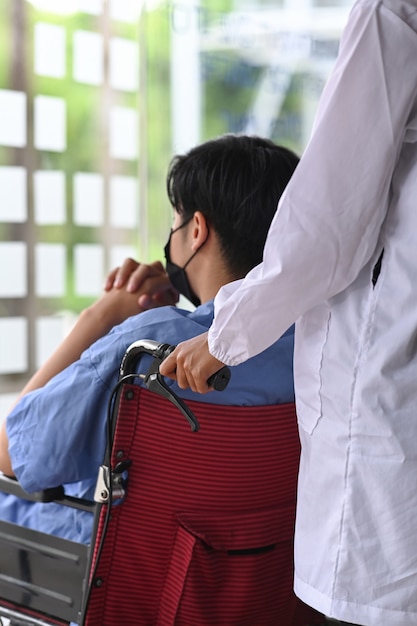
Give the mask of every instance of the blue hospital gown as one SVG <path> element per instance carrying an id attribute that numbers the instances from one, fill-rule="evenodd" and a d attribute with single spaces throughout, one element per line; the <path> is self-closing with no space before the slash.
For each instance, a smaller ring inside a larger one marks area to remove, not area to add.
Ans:
<path id="1" fill-rule="evenodd" d="M 95 343 L 83 353 L 80 359 L 51 380 L 46 386 L 23 397 L 7 418 L 7 429 L 12 466 L 18 479 L 27 492 L 32 492 L 64 484 L 68 494 L 92 498 L 98 469 L 103 460 L 105 448 L 105 428 L 108 404 L 111 392 L 118 379 L 119 366 L 126 349 L 131 343 L 140 339 L 149 339 L 164 343 L 175 344 L 207 331 L 213 320 L 213 301 L 209 301 L 192 312 L 175 307 L 163 307 L 144 312 L 128 319 Z M 231 380 L 225 391 L 201 395 L 179 389 L 175 382 L 167 381 L 179 396 L 201 402 L 238 405 L 258 405 L 291 402 L 294 398 L 292 365 L 293 351 L 293 327 L 276 343 L 261 354 L 233 369 Z M 12 496 L 0 495 L 0 518 L 79 542 L 88 543 L 91 535 L 92 514 L 53 504 L 29 503 Z"/>

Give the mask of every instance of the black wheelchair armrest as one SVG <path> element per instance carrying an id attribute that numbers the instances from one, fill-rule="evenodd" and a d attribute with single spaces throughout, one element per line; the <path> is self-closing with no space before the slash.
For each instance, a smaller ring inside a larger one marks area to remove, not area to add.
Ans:
<path id="1" fill-rule="evenodd" d="M 63 486 L 58 486 L 29 494 L 25 491 L 16 478 L 10 477 L 0 472 L 0 491 L 6 493 L 13 495 L 32 502 L 40 502 L 44 503 L 55 502 L 78 509 L 88 511 L 94 511 L 95 507 L 95 503 L 85 499 L 67 496 Z"/>
<path id="2" fill-rule="evenodd" d="M 61 499 L 65 495 L 64 488 L 61 486 L 36 492 L 30 494 L 24 490 L 16 478 L 7 476 L 0 472 L 0 491 L 14 495 L 29 501 L 40 502 L 50 502 Z"/>

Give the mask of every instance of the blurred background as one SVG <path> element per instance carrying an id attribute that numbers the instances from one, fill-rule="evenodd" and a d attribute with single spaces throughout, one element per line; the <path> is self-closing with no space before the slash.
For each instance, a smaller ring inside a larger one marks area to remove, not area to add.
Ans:
<path id="1" fill-rule="evenodd" d="M 202 141 L 226 132 L 263 135 L 302 153 L 309 137 L 319 97 L 338 52 L 339 41 L 352 1 L 339 0 L 95 0 L 0 0 L 0 419 L 4 416 L 20 389 L 68 331 L 78 313 L 101 293 L 105 275 L 128 255 L 146 262 L 161 259 L 173 216 L 164 190 L 167 167 L 174 153 L 183 152 Z"/>

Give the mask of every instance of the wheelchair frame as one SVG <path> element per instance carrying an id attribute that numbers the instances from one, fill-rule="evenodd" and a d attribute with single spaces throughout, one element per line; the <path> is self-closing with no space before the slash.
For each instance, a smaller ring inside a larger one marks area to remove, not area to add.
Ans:
<path id="1" fill-rule="evenodd" d="M 128 594 L 135 593 L 130 580 L 123 582 L 123 574 L 111 570 L 112 548 L 106 541 L 108 527 L 110 542 L 118 531 L 118 519 L 123 519 L 126 484 L 129 480 L 129 454 L 113 449 L 113 441 L 120 423 L 119 415 L 130 402 L 130 419 L 136 416 L 134 407 L 140 394 L 132 382 L 139 376 L 148 389 L 169 400 L 186 418 L 188 425 L 181 423 L 190 438 L 201 437 L 196 432 L 200 426 L 195 414 L 200 408 L 204 419 L 208 404 L 192 402 L 186 404 L 171 392 L 159 374 L 159 364 L 172 349 L 170 345 L 145 340 L 133 343 L 127 351 L 121 365 L 118 383 L 109 405 L 107 448 L 104 461 L 99 472 L 94 502 L 66 497 L 61 487 L 28 497 L 16 481 L 5 477 L 0 479 L 0 489 L 37 501 L 52 501 L 94 512 L 94 526 L 91 547 L 0 521 L 0 614 L 26 626 L 63 626 L 72 621 L 82 626 L 116 626 L 119 622 L 114 609 L 108 619 L 105 606 L 109 595 L 117 602 L 126 585 Z M 288 483 L 283 486 L 284 513 L 278 511 L 279 515 L 264 512 L 264 485 L 251 487 L 259 514 L 267 520 L 267 528 L 275 527 L 277 518 L 280 525 L 283 537 L 287 543 L 281 549 L 286 556 L 285 589 L 276 591 L 288 613 L 280 626 L 304 626 L 322 621 L 320 616 L 297 601 L 292 593 L 292 538 L 294 522 L 296 473 L 293 469 L 298 462 L 299 443 L 295 439 L 296 423 L 284 437 L 285 457 L 289 460 Z M 237 538 L 221 549 L 232 558 L 243 557 L 242 564 L 274 549 L 269 529 L 263 538 L 255 537 L 250 521 L 248 532 L 244 521 L 236 528 Z M 187 598 L 165 589 L 160 598 L 157 618 L 135 619 L 135 624 L 166 626 L 173 624 Z M 186 512 L 179 517 L 190 550 L 206 550 L 205 543 L 208 538 L 194 530 L 188 533 L 186 524 L 200 523 L 188 520 Z M 154 357 L 146 375 L 136 373 L 138 362 L 145 353 Z M 203 460 L 215 469 L 217 463 L 211 459 L 223 442 L 211 441 L 211 451 Z M 249 463 L 251 470 L 256 474 L 258 462 L 267 471 L 269 461 L 260 458 Z M 265 407 L 246 407 L 252 416 L 258 413 L 273 416 Z M 283 406 L 285 419 L 295 419 L 294 406 Z M 222 605 L 239 603 L 240 590 L 235 597 L 227 596 Z M 220 372 L 219 385 L 226 385 L 231 372 Z M 235 437 L 233 422 L 228 427 L 228 441 L 233 442 Z M 241 494 L 230 510 L 232 515 L 239 511 Z M 247 437 L 245 425 L 236 430 L 236 437 Z M 268 430 L 268 422 L 261 423 L 253 431 L 258 438 L 259 428 Z M 221 489 L 223 479 L 221 470 L 216 477 L 217 489 Z M 226 471 L 235 471 L 226 451 Z M 157 420 L 156 426 L 150 425 L 150 438 L 154 437 L 159 425 Z M 229 415 L 238 415 L 239 407 L 228 407 Z M 165 540 L 164 552 L 170 552 L 170 538 Z M 249 537 L 243 544 L 239 538 L 242 532 Z M 145 403 L 152 407 L 152 400 L 145 393 Z M 212 546 L 223 543 L 223 539 L 214 538 Z M 271 580 L 264 579 L 261 586 L 271 586 Z M 247 451 L 251 449 L 252 442 L 250 438 L 245 444 Z M 250 512 L 243 515 L 243 520 L 253 519 Z M 129 625 L 134 612 L 122 622 Z M 126 430 L 125 443 L 129 444 L 131 436 Z M 259 438 L 269 441 L 261 429 Z M 268 442 L 270 456 L 274 448 L 273 444 Z M 267 620 L 258 623 L 276 623 L 276 615 L 272 622 Z M 206 431 L 216 419 L 206 423 Z M 158 415 L 160 421 L 164 409 L 164 404 Z M 199 623 L 185 621 L 180 616 L 180 623 Z M 280 480 L 275 467 L 275 481 Z M 266 486 L 265 492 L 275 490 Z M 161 572 L 168 567 L 162 563 Z M 252 622 L 240 621 L 243 626 Z M 198 478 L 194 488 L 198 490 Z"/>

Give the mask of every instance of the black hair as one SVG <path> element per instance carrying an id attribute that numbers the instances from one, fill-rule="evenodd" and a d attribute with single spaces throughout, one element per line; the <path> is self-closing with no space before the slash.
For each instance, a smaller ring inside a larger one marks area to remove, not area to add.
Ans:
<path id="1" fill-rule="evenodd" d="M 167 189 L 169 200 L 176 211 L 186 219 L 192 216 L 195 211 L 201 211 L 218 236 L 222 253 L 228 268 L 235 278 L 240 278 L 261 261 L 267 233 L 279 200 L 298 163 L 298 156 L 289 149 L 275 144 L 271 140 L 253 136 L 227 134 L 199 145 L 183 155 L 174 156 L 170 164 L 167 177 Z"/>

